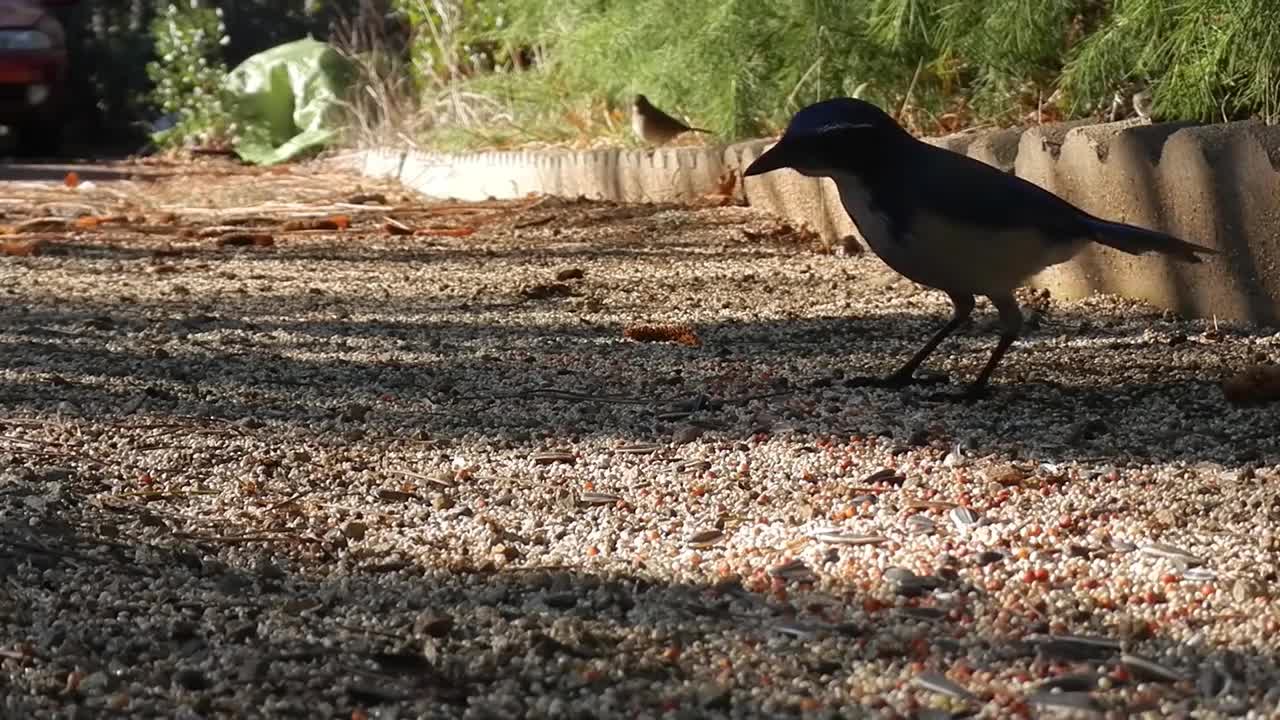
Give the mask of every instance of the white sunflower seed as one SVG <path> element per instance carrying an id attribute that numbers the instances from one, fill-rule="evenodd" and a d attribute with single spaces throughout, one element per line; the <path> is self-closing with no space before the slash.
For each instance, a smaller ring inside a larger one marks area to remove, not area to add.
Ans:
<path id="1" fill-rule="evenodd" d="M 889 538 L 874 534 L 861 534 L 838 531 L 818 532 L 812 536 L 816 541 L 834 545 L 854 546 L 871 545 L 878 545 L 888 542 Z"/>
<path id="2" fill-rule="evenodd" d="M 535 463 L 541 465 L 546 465 L 556 463 L 573 463 L 576 458 L 572 452 L 561 450 L 552 450 L 543 452 L 536 453 L 531 457 Z"/>
<path id="3" fill-rule="evenodd" d="M 1102 710 L 1094 697 L 1089 692 L 1053 692 L 1038 692 L 1027 698 L 1030 704 L 1049 707 L 1098 713 Z"/>
<path id="4" fill-rule="evenodd" d="M 640 455 L 653 453 L 663 448 L 663 445 L 648 443 L 638 443 L 618 447 L 614 449 L 614 453 L 629 455 Z"/>
<path id="5" fill-rule="evenodd" d="M 785 621 L 774 624 L 773 628 L 776 632 L 793 637 L 801 639 L 812 639 L 818 636 L 818 630 L 815 626 L 795 621 Z"/>
<path id="6" fill-rule="evenodd" d="M 1201 567 L 1189 567 L 1182 573 L 1185 580 L 1193 582 L 1209 582 L 1217 579 L 1218 573 L 1212 569 Z"/>
<path id="7" fill-rule="evenodd" d="M 906 529 L 917 534 L 928 534 L 933 533 L 936 529 L 936 524 L 934 520 L 924 515 L 917 514 L 908 517 L 904 522 Z"/>
<path id="8" fill-rule="evenodd" d="M 1143 554 L 1151 557 L 1168 559 L 1183 562 L 1193 566 L 1203 564 L 1203 560 L 1190 552 L 1172 545 L 1161 543 L 1150 543 L 1140 547 L 1139 551 Z"/>
<path id="9" fill-rule="evenodd" d="M 1137 655 L 1123 654 L 1120 659 L 1121 664 L 1138 678 L 1150 681 L 1167 682 L 1178 682 L 1186 678 L 1185 674 L 1176 669 Z"/>
<path id="10" fill-rule="evenodd" d="M 599 506 L 613 505 L 623 500 L 622 497 L 611 493 L 595 492 L 584 492 L 579 497 L 579 502 L 584 505 Z"/>
<path id="11" fill-rule="evenodd" d="M 950 511 L 949 516 L 953 523 L 958 529 L 963 530 L 976 526 L 982 521 L 982 517 L 977 512 L 966 506 L 959 506 Z"/>

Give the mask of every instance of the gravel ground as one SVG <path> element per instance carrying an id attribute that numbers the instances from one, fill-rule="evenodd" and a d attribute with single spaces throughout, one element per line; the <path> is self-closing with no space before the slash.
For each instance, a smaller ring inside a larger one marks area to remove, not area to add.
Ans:
<path id="1" fill-rule="evenodd" d="M 545 199 L 472 206 L 427 205 L 393 189 L 307 167 L 281 172 L 232 171 L 215 164 L 97 187 L 8 183 L 0 188 L 3 236 L 0 383 L 0 649 L 5 717 L 865 717 L 1036 716 L 1060 711 L 1121 717 L 1273 716 L 1280 704 L 1280 601 L 1276 600 L 1280 496 L 1276 407 L 1227 404 L 1219 381 L 1254 364 L 1280 361 L 1280 335 L 1184 319 L 1111 297 L 1068 303 L 1032 296 L 1034 330 L 1008 356 L 987 399 L 971 405 L 939 401 L 931 387 L 894 391 L 845 387 L 843 377 L 892 371 L 948 316 L 946 298 L 899 279 L 872 257 L 824 254 L 807 238 L 748 208 L 615 205 Z M 967 383 L 994 344 L 994 313 L 983 305 L 974 323 L 941 349 L 929 366 Z"/>

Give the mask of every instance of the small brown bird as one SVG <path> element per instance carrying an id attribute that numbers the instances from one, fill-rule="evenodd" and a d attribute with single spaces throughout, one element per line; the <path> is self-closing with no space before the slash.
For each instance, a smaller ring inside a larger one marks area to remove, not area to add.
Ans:
<path id="1" fill-rule="evenodd" d="M 634 99 L 631 120 L 634 133 L 645 142 L 655 145 L 665 144 L 681 134 L 687 132 L 711 133 L 709 130 L 691 127 L 668 115 L 651 104 L 643 94 L 637 94 Z"/>

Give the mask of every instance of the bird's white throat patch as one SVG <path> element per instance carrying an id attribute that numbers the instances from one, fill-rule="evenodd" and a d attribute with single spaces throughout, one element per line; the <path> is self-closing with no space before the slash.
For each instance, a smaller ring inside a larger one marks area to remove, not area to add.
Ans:
<path id="1" fill-rule="evenodd" d="M 873 204 L 871 194 L 862 179 L 855 175 L 846 173 L 835 173 L 830 176 L 835 184 L 843 206 L 865 241 L 878 256 L 887 259 L 885 254 L 892 254 L 895 246 L 899 244 L 888 216 Z"/>

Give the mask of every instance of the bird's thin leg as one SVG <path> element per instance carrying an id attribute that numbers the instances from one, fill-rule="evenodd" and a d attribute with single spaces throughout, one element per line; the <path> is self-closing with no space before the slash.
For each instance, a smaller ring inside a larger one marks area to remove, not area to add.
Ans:
<path id="1" fill-rule="evenodd" d="M 964 395 L 970 399 L 980 397 L 985 393 L 988 380 L 1007 351 L 1018 338 L 1023 324 L 1023 315 L 1015 298 L 1011 295 L 989 297 L 999 314 L 1002 330 L 999 340 L 988 361 Z"/>
<path id="2" fill-rule="evenodd" d="M 973 296 L 953 293 L 948 294 L 954 306 L 953 317 L 928 340 L 905 365 L 884 380 L 885 384 L 891 386 L 903 386 L 911 383 L 915 372 L 919 367 L 937 347 L 944 340 L 964 323 L 970 316 L 975 306 L 975 300 Z"/>

